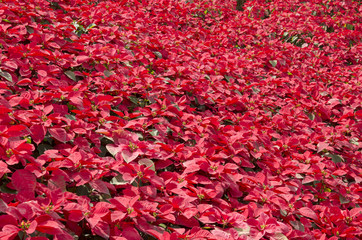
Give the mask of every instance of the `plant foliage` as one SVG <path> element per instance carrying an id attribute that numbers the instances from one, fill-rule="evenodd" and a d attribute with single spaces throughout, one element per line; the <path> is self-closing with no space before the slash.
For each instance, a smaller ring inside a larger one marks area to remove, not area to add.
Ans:
<path id="1" fill-rule="evenodd" d="M 235 11 L 235 0 L 123 0 L 119 1 L 59 0 L 2 0 L 0 7 L 0 239 L 52 239 L 56 240 L 87 239 L 135 240 L 140 239 L 231 239 L 322 239 L 360 239 L 362 231 L 361 185 L 362 133 L 362 36 L 361 1 L 346 0 L 342 1 L 312 0 L 279 1 L 251 0 L 244 2 L 243 11 Z"/>

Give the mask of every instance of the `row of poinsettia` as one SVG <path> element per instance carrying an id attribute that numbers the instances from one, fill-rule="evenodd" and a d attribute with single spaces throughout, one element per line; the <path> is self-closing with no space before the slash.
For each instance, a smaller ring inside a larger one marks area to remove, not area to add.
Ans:
<path id="1" fill-rule="evenodd" d="M 361 225 L 362 93 L 362 25 L 360 1 L 278 1 L 248 0 L 242 13 L 235 11 L 235 1 L 179 0 L 90 1 L 86 0 L 7 0 L 0 3 L 0 158 L 0 239 L 9 239 L 134 239 L 359 239 L 362 233 Z"/>

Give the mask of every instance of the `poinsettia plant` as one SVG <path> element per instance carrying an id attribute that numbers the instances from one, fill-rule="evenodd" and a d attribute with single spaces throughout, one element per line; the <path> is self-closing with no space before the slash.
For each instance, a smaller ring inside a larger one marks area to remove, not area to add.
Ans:
<path id="1" fill-rule="evenodd" d="M 140 239 L 235 239 L 322 239 L 358 239 L 362 237 L 361 177 L 362 165 L 362 45 L 361 2 L 353 0 L 338 1 L 316 0 L 311 1 L 219 0 L 137 0 L 130 1 L 92 0 L 7 0 L 0 3 L 0 239 L 52 239 L 56 240 L 87 239 L 135 240 Z"/>

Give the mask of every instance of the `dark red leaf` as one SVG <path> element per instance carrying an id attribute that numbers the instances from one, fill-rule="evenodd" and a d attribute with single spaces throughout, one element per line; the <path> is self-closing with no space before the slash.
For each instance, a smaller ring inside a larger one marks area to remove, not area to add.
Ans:
<path id="1" fill-rule="evenodd" d="M 102 237 L 106 239 L 108 239 L 110 234 L 110 228 L 109 224 L 108 224 L 105 222 L 104 221 L 100 221 L 96 226 L 92 228 L 92 231 L 97 235 Z"/>
<path id="2" fill-rule="evenodd" d="M 314 220 L 318 220 L 318 217 L 316 213 L 311 209 L 307 207 L 303 207 L 299 209 L 300 214 L 306 217 L 310 218 Z"/>
<path id="3" fill-rule="evenodd" d="M 122 236 L 126 238 L 127 239 L 137 240 L 141 240 L 142 239 L 138 232 L 135 228 L 129 227 L 125 227 L 127 228 L 124 228 L 122 232 Z"/>
<path id="4" fill-rule="evenodd" d="M 22 200 L 29 200 L 34 198 L 34 192 L 36 185 L 36 177 L 30 172 L 27 170 L 22 169 L 15 171 L 12 176 L 12 184 L 15 189 L 19 192 L 17 197 L 21 197 Z"/>
<path id="5" fill-rule="evenodd" d="M 108 194 L 108 195 L 110 194 L 108 189 L 105 183 L 102 181 L 98 179 L 94 180 L 90 182 L 91 187 L 95 189 L 97 191 L 101 193 Z"/>
<path id="6" fill-rule="evenodd" d="M 61 234 L 62 233 L 61 226 L 58 222 L 52 220 L 48 220 L 46 221 L 42 221 L 38 222 L 38 226 L 36 228 L 37 231 L 53 235 L 57 234 Z"/>
<path id="7" fill-rule="evenodd" d="M 82 211 L 80 210 L 73 210 L 69 211 L 68 219 L 71 221 L 76 222 L 80 222 L 84 217 L 84 215 Z"/>
<path id="8" fill-rule="evenodd" d="M 0 178 L 2 178 L 2 177 L 5 173 L 9 173 L 11 172 L 8 168 L 7 164 L 5 162 L 1 161 L 0 164 Z"/>
<path id="9" fill-rule="evenodd" d="M 30 129 L 32 133 L 31 137 L 36 144 L 40 144 L 43 140 L 45 136 L 46 132 L 46 128 L 43 125 L 39 124 L 35 124 L 31 126 Z"/>
<path id="10" fill-rule="evenodd" d="M 15 217 L 10 215 L 1 215 L 0 218 L 0 229 L 4 227 L 6 225 L 13 225 L 17 226 L 18 223 Z"/>
<path id="11" fill-rule="evenodd" d="M 72 139 L 68 133 L 67 133 L 65 129 L 61 128 L 52 128 L 48 129 L 49 133 L 57 140 L 64 143 L 69 141 L 72 140 Z"/>
<path id="12" fill-rule="evenodd" d="M 11 240 L 15 238 L 18 234 L 18 233 L 21 229 L 14 225 L 5 225 L 0 232 L 0 239 L 3 240 Z"/>

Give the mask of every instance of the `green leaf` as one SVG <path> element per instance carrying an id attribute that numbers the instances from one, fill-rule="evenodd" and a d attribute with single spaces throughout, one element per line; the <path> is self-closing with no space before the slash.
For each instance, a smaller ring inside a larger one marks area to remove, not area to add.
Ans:
<path id="1" fill-rule="evenodd" d="M 346 24 L 346 28 L 349 30 L 354 30 L 355 29 L 353 25 L 349 24 Z"/>
<path id="2" fill-rule="evenodd" d="M 235 125 L 235 124 L 232 120 L 228 119 L 226 119 L 222 121 L 222 124 L 225 125 Z"/>
<path id="3" fill-rule="evenodd" d="M 306 116 L 307 115 L 309 119 L 313 121 L 315 119 L 315 115 L 312 113 L 310 113 L 306 112 Z"/>
<path id="4" fill-rule="evenodd" d="M 167 127 L 166 132 L 168 134 L 172 134 L 172 132 L 173 132 L 171 128 Z"/>
<path id="5" fill-rule="evenodd" d="M 75 28 L 78 29 L 80 25 L 79 25 L 77 21 L 74 20 L 72 23 Z"/>
<path id="6" fill-rule="evenodd" d="M 24 139 L 25 139 L 27 143 L 31 144 L 32 139 L 31 138 L 29 135 L 28 137 L 24 137 Z"/>
<path id="7" fill-rule="evenodd" d="M 24 231 L 19 231 L 17 236 L 19 240 L 20 239 L 26 239 L 27 237 L 27 233 Z"/>
<path id="8" fill-rule="evenodd" d="M 30 34 L 34 33 L 34 29 L 31 27 L 30 26 L 26 26 L 27 32 Z"/>
<path id="9" fill-rule="evenodd" d="M 161 53 L 157 51 L 156 51 L 152 53 L 156 54 L 154 55 L 160 59 L 162 59 L 162 57 L 163 57 Z"/>
<path id="10" fill-rule="evenodd" d="M 234 90 L 234 92 L 241 96 L 242 96 L 242 95 L 239 90 Z"/>
<path id="11" fill-rule="evenodd" d="M 68 115 L 65 115 L 66 118 L 70 120 L 76 120 L 76 117 L 72 115 L 66 114 Z"/>
<path id="12" fill-rule="evenodd" d="M 107 150 L 105 146 L 101 145 L 100 147 L 101 153 L 98 154 L 98 156 L 103 157 L 105 157 L 107 153 L 108 150 Z"/>
<path id="13" fill-rule="evenodd" d="M 158 136 L 159 134 L 158 130 L 154 129 L 152 130 L 150 130 L 149 133 L 153 136 Z"/>
<path id="14" fill-rule="evenodd" d="M 138 137 L 139 140 L 142 141 L 144 140 L 144 138 L 143 134 L 139 133 L 135 133 Z"/>
<path id="15" fill-rule="evenodd" d="M 68 42 L 73 43 L 73 39 L 72 41 L 71 39 L 66 37 L 66 38 L 63 39 Z"/>
<path id="16" fill-rule="evenodd" d="M 258 93 L 262 90 L 259 89 L 254 87 L 252 87 L 253 92 L 257 94 Z"/>
<path id="17" fill-rule="evenodd" d="M 291 221 L 290 223 L 294 228 L 295 229 L 299 231 L 304 232 L 305 230 L 305 228 L 303 224 L 299 221 Z"/>
<path id="18" fill-rule="evenodd" d="M 138 162 L 138 164 L 143 165 L 147 166 L 145 167 L 150 167 L 151 170 L 156 171 L 155 168 L 154 162 L 152 160 L 145 158 L 144 159 L 140 159 Z"/>
<path id="19" fill-rule="evenodd" d="M 341 204 L 346 204 L 350 202 L 349 200 L 342 195 L 339 195 L 339 199 Z"/>
<path id="20" fill-rule="evenodd" d="M 164 224 L 162 223 L 161 223 L 160 222 L 159 226 L 165 229 L 168 227 Z"/>
<path id="21" fill-rule="evenodd" d="M 248 236 L 250 233 L 250 227 L 248 227 L 244 229 L 242 228 L 233 228 L 238 232 L 238 236 Z"/>
<path id="22" fill-rule="evenodd" d="M 269 62 L 274 68 L 277 64 L 277 60 L 270 60 Z"/>
<path id="23" fill-rule="evenodd" d="M 0 187 L 0 191 L 3 193 L 15 194 L 18 192 L 15 190 L 11 189 L 7 187 L 5 183 Z"/>
<path id="24" fill-rule="evenodd" d="M 39 155 L 45 154 L 43 153 L 47 150 L 49 150 L 53 148 L 51 145 L 43 143 L 40 143 L 37 148 L 37 149 L 39 153 Z"/>
<path id="25" fill-rule="evenodd" d="M 123 179 L 122 176 L 123 175 L 118 175 L 114 177 L 113 177 L 110 182 L 112 185 L 125 185 L 129 183 Z"/>
<path id="26" fill-rule="evenodd" d="M 132 66 L 131 62 L 127 61 L 122 63 L 128 67 L 132 67 Z"/>
<path id="27" fill-rule="evenodd" d="M 54 10 L 63 10 L 64 12 L 63 8 L 59 5 L 59 3 L 52 1 L 50 4 L 50 8 Z"/>
<path id="28" fill-rule="evenodd" d="M 231 79 L 233 78 L 230 76 L 224 76 L 224 77 L 229 84 L 230 80 Z"/>
<path id="29" fill-rule="evenodd" d="M 104 73 L 105 76 L 108 77 L 109 77 L 114 74 L 114 73 L 108 70 L 105 70 Z"/>
<path id="30" fill-rule="evenodd" d="M 176 104 L 173 106 L 180 111 L 181 111 L 178 105 Z M 211 98 L 211 100 L 212 100 L 212 99 Z"/>
<path id="31" fill-rule="evenodd" d="M 275 233 L 274 238 L 274 239 L 279 240 L 288 240 L 288 239 L 284 234 L 280 233 Z"/>
<path id="32" fill-rule="evenodd" d="M 142 182 L 140 181 L 135 180 L 130 184 L 135 187 L 139 187 L 142 186 Z"/>
<path id="33" fill-rule="evenodd" d="M 135 104 L 138 105 L 139 101 L 137 97 L 133 96 L 129 96 L 130 101 Z"/>
<path id="34" fill-rule="evenodd" d="M 40 22 L 40 24 L 44 25 L 48 25 L 52 23 L 51 22 L 45 19 L 42 19 Z"/>
<path id="35" fill-rule="evenodd" d="M 344 162 L 344 159 L 339 155 L 329 154 L 325 156 L 331 157 L 333 162 L 336 163 Z"/>
<path id="36" fill-rule="evenodd" d="M 63 73 L 65 74 L 65 75 L 74 81 L 76 81 L 76 77 L 74 73 L 75 72 L 69 71 L 67 71 Z"/>
<path id="37" fill-rule="evenodd" d="M 86 29 L 88 31 L 90 29 L 91 29 L 97 25 L 93 23 L 89 25 Z"/>
<path id="38" fill-rule="evenodd" d="M 69 111 L 74 110 L 77 108 L 69 103 L 67 103 L 67 106 Z"/>
<path id="39" fill-rule="evenodd" d="M 354 137 L 355 138 L 351 138 L 349 142 L 352 144 L 357 145 L 355 146 L 359 146 L 359 143 L 358 138 Z"/>
<path id="40" fill-rule="evenodd" d="M 4 78 L 10 82 L 14 82 L 12 81 L 12 77 L 8 72 L 0 70 L 0 76 L 4 77 Z"/>
<path id="41" fill-rule="evenodd" d="M 81 185 L 77 187 L 76 190 L 76 194 L 79 196 L 88 196 L 89 192 L 89 190 L 87 186 L 85 185 Z"/>
<path id="42" fill-rule="evenodd" d="M 291 42 L 295 42 L 298 38 L 298 36 L 293 36 L 291 40 Z"/>
<path id="43" fill-rule="evenodd" d="M 280 209 L 280 212 L 282 216 L 286 217 L 288 214 L 288 212 L 286 210 L 282 209 Z"/>

